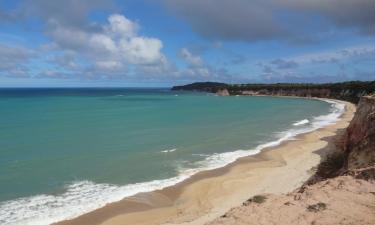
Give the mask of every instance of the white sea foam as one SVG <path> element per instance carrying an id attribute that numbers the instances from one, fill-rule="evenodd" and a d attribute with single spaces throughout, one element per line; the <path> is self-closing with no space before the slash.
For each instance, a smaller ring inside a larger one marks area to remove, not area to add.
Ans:
<path id="1" fill-rule="evenodd" d="M 108 184 L 99 184 L 88 181 L 83 181 L 75 183 L 66 187 L 66 191 L 59 195 L 40 195 L 8 201 L 0 203 L 0 224 L 7 225 L 40 225 L 49 224 L 60 221 L 73 218 L 96 209 L 104 206 L 109 203 L 114 202 L 141 192 L 147 192 L 164 188 L 173 185 L 182 181 L 201 171 L 213 169 L 225 166 L 235 161 L 239 158 L 256 154 L 260 152 L 264 148 L 276 146 L 285 141 L 293 139 L 296 135 L 312 131 L 334 123 L 338 120 L 340 116 L 344 111 L 345 105 L 336 101 L 324 100 L 332 105 L 330 114 L 316 117 L 311 120 L 309 127 L 295 128 L 289 130 L 278 134 L 277 139 L 273 141 L 259 145 L 255 148 L 250 150 L 240 150 L 207 156 L 203 161 L 197 163 L 195 169 L 182 169 L 179 176 L 168 179 L 119 186 Z M 162 150 L 162 152 L 172 152 L 177 149 Z"/>
<path id="2" fill-rule="evenodd" d="M 184 173 L 178 176 L 168 179 L 132 184 L 123 186 L 119 186 L 107 184 L 98 184 L 88 181 L 81 181 L 68 186 L 66 192 L 60 195 L 40 195 L 4 202 L 0 206 L 0 224 L 5 225 L 40 225 L 49 224 L 67 219 L 70 219 L 104 206 L 109 203 L 121 200 L 125 197 L 131 196 L 143 192 L 147 192 L 161 189 L 165 187 L 173 185 L 184 180 L 193 174 Z"/>
<path id="3" fill-rule="evenodd" d="M 299 126 L 307 124 L 310 122 L 308 119 L 303 119 L 305 120 L 298 121 L 293 124 L 293 126 Z"/>
<path id="4" fill-rule="evenodd" d="M 162 153 L 169 153 L 174 152 L 178 149 L 174 148 L 173 149 L 169 149 L 160 151 Z"/>
<path id="5" fill-rule="evenodd" d="M 294 139 L 297 135 L 310 132 L 317 129 L 324 127 L 328 125 L 333 124 L 338 121 L 339 117 L 341 116 L 345 109 L 345 104 L 339 102 L 326 99 L 319 99 L 331 104 L 330 112 L 329 114 L 315 117 L 312 119 L 311 126 L 307 127 L 299 128 L 294 128 L 278 134 L 276 140 L 259 145 L 255 148 L 250 150 L 237 150 L 232 152 L 220 153 L 212 155 L 208 157 L 203 161 L 199 163 L 203 168 L 208 169 L 213 169 L 222 167 L 227 165 L 235 161 L 239 158 L 257 154 L 266 148 L 278 146 L 280 144 L 285 141 Z"/>

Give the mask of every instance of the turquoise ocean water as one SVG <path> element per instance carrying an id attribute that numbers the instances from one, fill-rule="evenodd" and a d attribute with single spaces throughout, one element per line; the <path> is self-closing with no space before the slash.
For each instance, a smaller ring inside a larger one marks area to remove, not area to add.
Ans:
<path id="1" fill-rule="evenodd" d="M 220 97 L 205 93 L 175 92 L 164 89 L 1 89 L 0 97 L 0 224 L 46 224 L 77 216 L 141 191 L 150 191 L 172 185 L 187 178 L 196 172 L 221 167 L 240 157 L 258 153 L 264 147 L 273 146 L 298 134 L 310 131 L 334 122 L 343 111 L 343 105 L 337 103 L 303 99 L 267 97 L 246 97 L 242 96 Z"/>

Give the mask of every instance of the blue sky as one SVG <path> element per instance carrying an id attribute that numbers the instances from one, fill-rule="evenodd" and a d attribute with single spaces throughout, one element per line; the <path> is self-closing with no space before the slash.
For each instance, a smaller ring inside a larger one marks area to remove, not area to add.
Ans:
<path id="1" fill-rule="evenodd" d="M 375 1 L 371 0 L 182 0 L 138 0 L 131 1 L 79 0 L 14 0 L 10 1 L 0 0 L 0 87 L 97 86 L 168 86 L 199 81 L 214 81 L 236 83 L 315 82 L 332 82 L 350 80 L 375 80 Z"/>

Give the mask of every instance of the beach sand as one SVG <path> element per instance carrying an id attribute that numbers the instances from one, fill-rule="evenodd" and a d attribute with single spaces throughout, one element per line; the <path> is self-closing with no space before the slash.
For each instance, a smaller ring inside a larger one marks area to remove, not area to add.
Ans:
<path id="1" fill-rule="evenodd" d="M 315 131 L 297 136 L 294 140 L 287 141 L 276 147 L 264 150 L 259 154 L 238 159 L 237 161 L 222 168 L 201 172 L 178 184 L 161 190 L 147 193 L 141 193 L 106 206 L 72 220 L 64 221 L 56 224 L 63 225 L 93 225 L 97 224 L 106 225 L 125 225 L 130 224 L 134 225 L 159 224 L 182 224 L 187 225 L 204 224 L 219 217 L 232 208 L 240 205 L 254 195 L 265 193 L 277 194 L 288 193 L 299 187 L 314 173 L 314 169 L 325 155 L 335 147 L 336 134 L 347 127 L 355 111 L 355 106 L 350 103 L 345 102 L 346 110 L 338 122 Z"/>

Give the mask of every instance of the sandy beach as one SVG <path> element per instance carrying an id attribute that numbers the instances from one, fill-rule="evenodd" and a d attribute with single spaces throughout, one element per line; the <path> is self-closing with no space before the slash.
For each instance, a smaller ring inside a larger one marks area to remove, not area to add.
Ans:
<path id="1" fill-rule="evenodd" d="M 235 162 L 222 168 L 201 172 L 178 184 L 161 190 L 147 193 L 141 193 L 106 206 L 72 220 L 64 221 L 56 224 L 63 225 L 92 225 L 99 224 L 104 225 L 145 224 L 205 224 L 222 215 L 230 209 L 241 204 L 252 196 L 263 193 L 280 194 L 290 192 L 302 185 L 314 173 L 314 167 L 318 165 L 322 158 L 335 147 L 335 135 L 347 127 L 355 111 L 355 106 L 347 102 L 343 102 L 346 106 L 346 110 L 338 122 L 315 131 L 297 136 L 294 140 L 287 141 L 276 147 L 263 150 L 260 154 L 239 159 Z"/>

